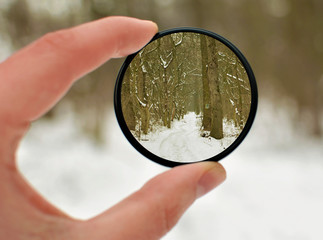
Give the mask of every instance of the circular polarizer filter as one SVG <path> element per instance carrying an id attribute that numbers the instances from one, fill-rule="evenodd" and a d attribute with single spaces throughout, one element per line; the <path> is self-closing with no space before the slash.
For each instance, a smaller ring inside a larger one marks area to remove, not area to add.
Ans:
<path id="1" fill-rule="evenodd" d="M 258 97 L 255 77 L 249 64 L 244 56 L 232 43 L 215 33 L 201 29 L 191 28 L 178 28 L 160 32 L 144 47 L 139 51 L 127 57 L 117 77 L 114 100 L 116 116 L 119 124 L 125 136 L 136 150 L 151 160 L 170 167 L 188 163 L 204 161 L 218 161 L 233 151 L 243 140 L 249 131 L 255 118 Z"/>

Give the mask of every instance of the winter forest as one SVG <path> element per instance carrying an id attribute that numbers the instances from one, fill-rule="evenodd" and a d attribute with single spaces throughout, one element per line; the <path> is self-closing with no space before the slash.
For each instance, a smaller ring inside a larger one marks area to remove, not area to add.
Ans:
<path id="1" fill-rule="evenodd" d="M 192 138 L 204 138 L 210 141 L 220 141 L 221 151 L 233 142 L 242 130 L 248 118 L 251 101 L 251 96 L 249 80 L 246 71 L 237 56 L 227 47 L 217 40 L 206 35 L 190 32 L 180 32 L 167 35 L 154 41 L 141 50 L 132 61 L 125 73 L 122 85 L 121 96 L 123 114 L 128 127 L 140 142 L 155 141 L 157 137 L 163 135 L 167 138 L 177 133 L 173 142 L 181 141 L 181 137 L 186 136 L 183 140 Z M 160 146 L 155 150 L 159 153 Z M 170 133 L 165 135 L 166 130 Z"/>
<path id="2" fill-rule="evenodd" d="M 259 105 L 255 122 L 245 141 L 231 154 L 221 161 L 229 176 L 224 185 L 197 201 L 163 240 L 229 239 L 273 239 L 278 240 L 323 239 L 322 223 L 323 219 L 323 147 L 323 0 L 72 0 L 49 1 L 25 0 L 0 0 L 0 61 L 7 59 L 10 55 L 49 32 L 67 28 L 108 16 L 127 16 L 156 21 L 160 30 L 186 26 L 201 28 L 215 32 L 227 38 L 243 52 L 255 73 L 259 90 Z M 116 77 L 124 59 L 110 60 L 94 71 L 82 77 L 59 103 L 40 120 L 33 122 L 16 155 L 19 170 L 32 186 L 52 204 L 73 218 L 86 220 L 102 213 L 133 192 L 138 190 L 142 184 L 167 169 L 142 157 L 127 141 L 119 128 L 113 109 L 113 92 Z M 202 125 L 202 113 L 189 112 L 178 121 L 175 115 L 169 129 L 154 112 L 150 111 L 148 133 L 144 134 L 140 119 L 140 103 L 135 99 L 133 106 L 137 131 L 132 131 L 144 146 L 160 156 L 168 157 L 167 152 L 178 160 L 175 147 L 181 147 L 182 161 L 194 150 L 201 150 L 195 156 L 203 158 L 210 147 L 220 150 L 222 141 L 224 145 L 232 139 L 227 136 L 220 140 L 210 137 L 200 137 L 204 132 Z M 179 69 L 186 71 L 185 82 L 190 83 L 199 71 L 201 62 L 193 59 L 200 57 L 199 38 L 195 37 L 197 49 L 190 48 Z M 153 50 L 149 45 L 141 54 L 152 63 L 152 57 L 158 55 L 154 51 L 148 54 L 148 49 Z M 152 66 L 155 74 L 162 70 L 161 59 L 157 58 Z M 191 45 L 186 32 L 182 42 L 176 49 L 184 49 L 184 45 Z M 224 118 L 224 135 L 231 127 Z M 227 49 L 222 49 L 224 54 L 233 54 Z M 217 49 L 224 47 L 217 42 Z M 172 61 L 167 70 L 174 67 Z M 147 77 L 147 85 L 153 82 Z M 217 55 L 220 65 L 222 56 Z"/>

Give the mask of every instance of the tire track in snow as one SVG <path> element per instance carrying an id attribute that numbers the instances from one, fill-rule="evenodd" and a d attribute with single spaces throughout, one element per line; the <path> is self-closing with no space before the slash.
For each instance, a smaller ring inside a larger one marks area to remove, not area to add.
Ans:
<path id="1" fill-rule="evenodd" d="M 189 145 L 190 143 L 189 138 L 190 140 L 189 135 L 190 135 L 196 131 L 189 131 L 189 132 L 183 127 L 174 132 L 170 133 L 169 135 L 165 135 L 163 139 L 161 140 L 159 149 L 160 155 L 168 159 L 178 162 L 189 162 L 196 161 L 197 159 L 196 155 L 191 151 Z"/>
<path id="2" fill-rule="evenodd" d="M 165 159 L 177 162 L 195 162 L 205 160 L 223 151 L 222 141 L 219 141 L 215 139 L 200 137 L 200 131 L 201 123 L 196 113 L 190 112 L 180 120 L 174 120 L 172 123 L 171 128 L 162 127 L 158 128 L 154 132 L 147 136 L 148 141 L 139 141 L 149 151 Z"/>
<path id="3" fill-rule="evenodd" d="M 164 134 L 160 142 L 160 146 L 159 149 L 160 155 L 167 159 L 169 159 L 178 162 L 191 162 L 196 161 L 200 159 L 192 152 L 191 139 L 192 139 L 191 135 L 194 134 L 198 135 L 199 133 L 198 128 L 196 122 L 196 118 L 185 118 L 185 120 L 175 123 L 173 127 L 175 131 L 169 131 L 169 134 Z"/>

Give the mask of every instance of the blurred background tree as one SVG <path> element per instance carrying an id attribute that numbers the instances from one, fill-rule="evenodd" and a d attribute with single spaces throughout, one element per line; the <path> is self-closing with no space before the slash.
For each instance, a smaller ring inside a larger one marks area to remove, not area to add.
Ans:
<path id="1" fill-rule="evenodd" d="M 123 15 L 152 20 L 158 23 L 160 30 L 183 26 L 188 26 L 204 28 L 215 32 L 225 37 L 235 44 L 246 56 L 254 70 L 258 83 L 261 100 L 267 99 L 278 107 L 284 107 L 289 111 L 296 131 L 302 130 L 310 136 L 322 137 L 323 107 L 323 1 L 319 0 L 147 0 L 72 0 L 47 1 L 27 0 L 0 0 L 0 39 L 1 49 L 0 56 L 6 56 L 48 32 L 63 28 L 70 27 L 81 23 L 111 15 Z M 75 85 L 65 98 L 47 117 L 54 118 L 58 109 L 68 104 L 76 115 L 76 124 L 87 134 L 97 141 L 104 141 L 103 129 L 106 113 L 112 109 L 113 91 L 116 76 L 123 60 L 111 60 L 111 61 L 85 77 Z"/>

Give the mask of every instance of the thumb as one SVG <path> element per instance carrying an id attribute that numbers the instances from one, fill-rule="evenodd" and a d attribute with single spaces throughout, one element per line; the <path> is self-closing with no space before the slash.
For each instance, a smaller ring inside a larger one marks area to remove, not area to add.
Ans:
<path id="1" fill-rule="evenodd" d="M 82 223 L 82 234 L 85 239 L 159 239 L 171 229 L 172 229 L 187 208 L 199 197 L 205 194 L 225 180 L 226 176 L 225 170 L 219 163 L 209 162 L 201 162 L 203 163 L 191 164 L 177 167 L 161 174 L 154 178 L 144 185 L 141 189 L 106 212 L 86 222 Z"/>

